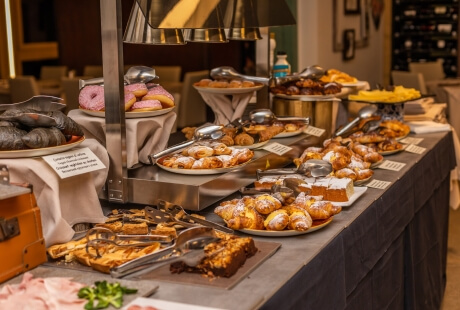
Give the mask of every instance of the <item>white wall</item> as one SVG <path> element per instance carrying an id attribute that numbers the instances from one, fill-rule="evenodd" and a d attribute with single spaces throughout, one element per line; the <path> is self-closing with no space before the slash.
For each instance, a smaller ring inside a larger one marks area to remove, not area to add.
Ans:
<path id="1" fill-rule="evenodd" d="M 380 26 L 378 31 L 375 28 L 371 17 L 370 22 L 370 37 L 368 47 L 356 48 L 354 60 L 342 61 L 342 53 L 333 51 L 333 0 L 297 0 L 298 50 L 298 68 L 300 70 L 311 65 L 319 65 L 326 69 L 334 68 L 340 70 L 356 77 L 360 80 L 368 81 L 373 89 L 377 83 L 384 84 L 384 61 L 383 42 L 384 22 L 383 15 L 380 21 Z M 338 14 L 343 14 L 341 9 Z M 335 0 L 342 3 L 343 0 Z"/>

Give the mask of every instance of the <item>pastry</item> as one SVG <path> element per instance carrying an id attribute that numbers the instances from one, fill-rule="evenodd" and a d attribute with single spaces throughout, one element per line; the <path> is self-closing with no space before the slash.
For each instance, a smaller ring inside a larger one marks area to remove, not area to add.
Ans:
<path id="1" fill-rule="evenodd" d="M 276 210 L 281 208 L 281 206 L 282 206 L 280 201 L 274 197 L 268 194 L 262 194 L 264 195 L 260 195 L 255 198 L 255 209 L 260 213 L 264 215 L 270 214 L 271 213 Z"/>
<path id="2" fill-rule="evenodd" d="M 280 209 L 273 212 L 268 215 L 264 222 L 264 226 L 267 230 L 280 231 L 285 229 L 289 223 L 289 215 L 288 215 L 286 210 Z"/>

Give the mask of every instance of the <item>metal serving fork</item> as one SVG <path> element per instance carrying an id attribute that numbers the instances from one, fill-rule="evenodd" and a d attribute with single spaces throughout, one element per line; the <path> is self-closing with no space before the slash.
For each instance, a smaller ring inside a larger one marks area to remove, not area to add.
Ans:
<path id="1" fill-rule="evenodd" d="M 34 96 L 27 100 L 22 102 L 17 103 L 5 104 L 0 104 L 0 111 L 8 110 L 14 108 L 21 108 L 32 109 L 40 111 L 47 111 L 62 110 L 67 106 L 62 103 L 63 99 L 58 97 L 42 95 L 37 95 L 39 96 Z"/>

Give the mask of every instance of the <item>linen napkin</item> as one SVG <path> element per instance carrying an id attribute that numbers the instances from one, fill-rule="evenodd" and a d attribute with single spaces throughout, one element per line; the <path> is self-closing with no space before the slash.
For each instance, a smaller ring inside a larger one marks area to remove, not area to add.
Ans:
<path id="1" fill-rule="evenodd" d="M 94 139 L 85 139 L 78 147 L 88 147 L 101 161 L 108 168 L 63 179 L 60 179 L 53 169 L 41 157 L 29 158 L 0 159 L 0 163 L 8 166 L 11 183 L 27 183 L 32 184 L 35 197 L 40 210 L 44 238 L 47 247 L 57 243 L 62 243 L 71 240 L 75 233 L 72 226 L 78 223 L 99 223 L 104 222 L 105 218 L 103 214 L 98 194 L 103 189 L 108 175 L 109 157 L 105 148 Z"/>
<path id="2" fill-rule="evenodd" d="M 434 102 L 434 99 L 430 97 L 426 98 L 423 98 L 406 102 L 404 104 L 404 113 L 407 114 L 411 115 L 416 114 L 424 114 Z"/>
<path id="3" fill-rule="evenodd" d="M 126 129 L 126 140 L 127 162 L 127 167 L 132 167 L 138 163 L 151 164 L 147 155 L 158 153 L 166 148 L 169 138 L 177 116 L 175 112 L 172 111 L 162 115 L 151 117 L 125 119 Z M 104 117 L 97 117 L 85 114 L 83 111 L 77 109 L 69 111 L 68 115 L 82 127 L 86 137 L 95 139 L 105 146 L 106 144 L 106 136 L 105 134 L 106 126 Z"/>
<path id="4" fill-rule="evenodd" d="M 235 94 L 222 94 L 210 93 L 203 91 L 198 91 L 207 105 L 211 107 L 215 115 L 215 119 L 214 124 L 221 125 L 226 125 L 236 119 L 243 116 L 245 110 L 250 100 L 254 94 L 254 90 L 247 93 Z"/>
<path id="5" fill-rule="evenodd" d="M 445 131 L 449 131 L 452 129 L 451 128 L 450 124 L 445 124 L 439 123 L 432 121 L 414 121 L 416 122 L 411 122 L 407 124 L 410 126 L 411 132 L 418 134 L 429 133 Z"/>

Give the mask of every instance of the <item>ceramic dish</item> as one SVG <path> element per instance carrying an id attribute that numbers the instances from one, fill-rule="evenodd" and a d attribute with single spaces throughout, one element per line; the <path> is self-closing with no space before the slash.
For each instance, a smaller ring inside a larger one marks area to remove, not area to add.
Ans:
<path id="1" fill-rule="evenodd" d="M 284 237 L 295 236 L 310 233 L 318 230 L 323 228 L 332 222 L 333 217 L 330 217 L 329 219 L 323 220 L 314 221 L 312 227 L 305 231 L 288 230 L 278 231 L 262 230 L 246 229 L 242 229 L 238 231 L 248 234 L 260 236 L 271 237 Z"/>
<path id="2" fill-rule="evenodd" d="M 354 185 L 361 185 L 369 181 L 372 177 L 372 176 L 365 179 L 358 180 L 353 182 Z"/>
<path id="3" fill-rule="evenodd" d="M 166 114 L 174 109 L 174 107 L 170 107 L 172 108 L 167 108 L 153 111 L 135 112 L 128 112 L 130 111 L 125 112 L 125 118 L 128 119 L 141 118 L 152 117 Z M 88 115 L 99 117 L 105 117 L 105 112 L 103 111 L 93 111 L 80 108 L 81 111 Z"/>
<path id="4" fill-rule="evenodd" d="M 196 89 L 201 92 L 215 94 L 224 94 L 228 95 L 237 94 L 249 93 L 251 92 L 260 90 L 265 85 L 257 85 L 253 87 L 239 88 L 222 88 L 206 87 L 192 86 Z"/>
<path id="5" fill-rule="evenodd" d="M 71 149 L 76 146 L 77 146 L 85 140 L 85 136 L 78 137 L 74 136 L 69 142 L 63 145 L 51 147 L 36 149 L 15 150 L 9 151 L 0 151 L 0 158 L 4 159 L 9 158 L 25 158 L 43 156 L 54 154 L 66 151 Z"/>
<path id="6" fill-rule="evenodd" d="M 331 202 L 335 205 L 337 205 L 343 207 L 348 207 L 350 206 L 360 197 L 367 191 L 367 187 L 354 187 L 354 193 L 347 202 Z"/>
<path id="7" fill-rule="evenodd" d="M 398 153 L 404 151 L 404 150 L 406 146 L 403 146 L 402 148 L 395 150 L 387 151 L 383 151 L 377 152 L 380 154 L 384 156 L 386 155 L 390 155 Z"/>
<path id="8" fill-rule="evenodd" d="M 280 133 L 273 137 L 274 138 L 283 138 L 295 136 L 301 134 L 305 128 L 306 127 L 302 127 L 298 129 L 299 130 L 288 132 L 284 131 Z"/>

